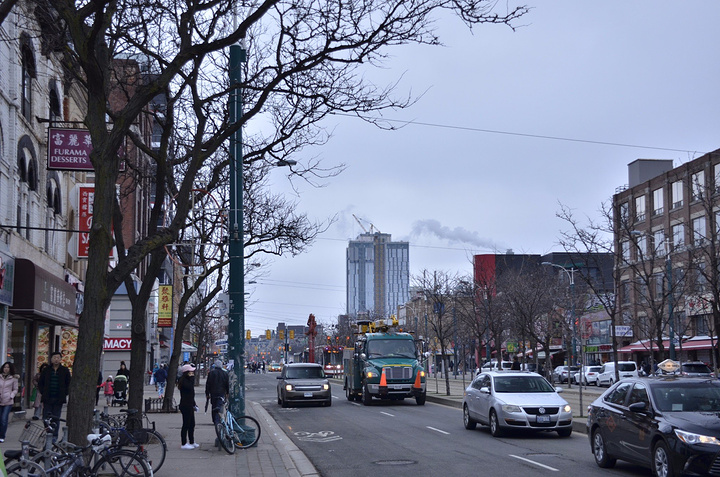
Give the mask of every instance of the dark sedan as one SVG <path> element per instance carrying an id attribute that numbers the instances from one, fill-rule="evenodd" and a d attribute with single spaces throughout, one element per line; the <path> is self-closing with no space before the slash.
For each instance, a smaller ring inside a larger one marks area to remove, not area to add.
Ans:
<path id="1" fill-rule="evenodd" d="M 332 406 L 332 398 L 330 384 L 320 364 L 310 363 L 290 363 L 283 367 L 281 374 L 278 378 L 277 392 L 278 404 L 285 408 L 292 403 L 319 403 L 326 406 Z"/>
<path id="2" fill-rule="evenodd" d="M 587 425 L 591 448 L 598 466 L 606 468 L 612 467 L 618 459 L 650 467 L 658 477 L 669 477 L 680 475 L 720 475 L 720 381 L 672 376 L 667 377 L 633 378 L 625 379 L 612 386 L 589 406 Z"/>

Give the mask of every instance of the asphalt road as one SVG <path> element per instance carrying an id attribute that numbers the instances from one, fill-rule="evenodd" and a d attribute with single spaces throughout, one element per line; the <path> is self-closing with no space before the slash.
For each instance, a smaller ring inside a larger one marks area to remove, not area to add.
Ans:
<path id="1" fill-rule="evenodd" d="M 491 436 L 487 428 L 479 427 L 471 432 L 463 428 L 461 410 L 431 403 L 418 407 L 412 399 L 399 402 L 374 401 L 372 406 L 347 401 L 341 386 L 333 385 L 334 404 L 330 407 L 300 406 L 283 409 L 276 403 L 277 372 L 265 375 L 246 375 L 247 398 L 261 403 L 287 435 L 308 457 L 323 476 L 332 477 L 383 475 L 395 476 L 438 475 L 476 475 L 480 473 L 494 475 L 553 475 L 582 472 L 583 477 L 596 476 L 650 476 L 650 470 L 619 462 L 615 469 L 606 470 L 596 467 L 586 435 L 575 433 L 570 438 L 559 438 L 556 433 L 519 433 L 498 439 Z"/>

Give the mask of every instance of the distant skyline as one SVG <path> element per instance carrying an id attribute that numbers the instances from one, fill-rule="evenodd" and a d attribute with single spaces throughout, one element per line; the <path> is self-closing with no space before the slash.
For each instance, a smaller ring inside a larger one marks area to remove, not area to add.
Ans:
<path id="1" fill-rule="evenodd" d="M 356 119 L 339 115 L 329 118 L 325 126 L 335 134 L 328 145 L 303 152 L 296 160 L 320 159 L 328 166 L 344 163 L 348 168 L 339 176 L 323 182 L 319 189 L 298 180 L 290 187 L 282 170 L 272 174 L 272 190 L 298 202 L 299 209 L 318 221 L 337 215 L 337 220 L 306 253 L 297 257 L 268 257 L 256 284 L 247 285 L 246 327 L 255 336 L 279 322 L 302 325 L 313 312 L 321 323 L 332 323 L 345 309 L 345 251 L 349 240 L 363 232 L 352 213 L 398 241 L 410 242 L 410 278 L 426 269 L 471 275 L 472 254 L 507 252 L 542 254 L 561 250 L 557 243 L 565 224 L 555 216 L 562 204 L 572 209 L 580 220 L 587 216 L 597 220 L 601 204 L 610 200 L 617 188 L 627 184 L 627 164 L 639 158 L 673 160 L 676 166 L 720 147 L 719 87 L 720 59 L 714 34 L 720 15 L 720 1 L 702 0 L 689 2 L 647 1 L 590 3 L 567 0 L 525 2 L 533 8 L 515 32 L 505 26 L 481 25 L 471 33 L 455 18 L 442 18 L 437 25 L 443 47 L 402 47 L 393 49 L 386 69 L 367 72 L 381 86 L 400 78 L 399 93 L 423 94 L 412 108 L 385 114 L 399 130 L 383 131 Z"/>

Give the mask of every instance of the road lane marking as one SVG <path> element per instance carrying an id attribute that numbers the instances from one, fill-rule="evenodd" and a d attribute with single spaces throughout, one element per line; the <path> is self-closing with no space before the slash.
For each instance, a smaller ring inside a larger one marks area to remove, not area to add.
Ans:
<path id="1" fill-rule="evenodd" d="M 538 466 L 552 471 L 558 471 L 560 470 L 540 463 L 526 458 L 511 454 L 510 457 L 512 457 Z"/>
<path id="2" fill-rule="evenodd" d="M 446 435 L 448 435 L 451 433 L 429 426 L 425 426 L 429 429 Z"/>
<path id="3" fill-rule="evenodd" d="M 386 415 L 390 417 L 394 417 L 396 416 L 392 414 L 387 412 L 381 411 L 381 415 L 382 414 Z"/>

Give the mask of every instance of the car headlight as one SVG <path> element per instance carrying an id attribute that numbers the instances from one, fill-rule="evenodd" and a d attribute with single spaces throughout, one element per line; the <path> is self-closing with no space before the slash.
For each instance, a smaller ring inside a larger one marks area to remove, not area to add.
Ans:
<path id="1" fill-rule="evenodd" d="M 502 405 L 502 410 L 507 413 L 518 413 L 523 412 L 521 407 L 516 405 L 511 405 L 505 404 L 507 405 Z"/>
<path id="2" fill-rule="evenodd" d="M 720 445 L 720 441 L 718 438 L 711 436 L 707 436 L 688 432 L 676 429 L 674 431 L 677 437 L 683 442 L 689 444 L 705 444 Z"/>
<path id="3" fill-rule="evenodd" d="M 323 390 L 329 390 L 330 387 L 329 384 L 323 384 Z"/>
<path id="4" fill-rule="evenodd" d="M 293 389 L 293 385 L 291 384 L 286 384 L 285 387 L 286 391 L 292 391 Z"/>
<path id="5" fill-rule="evenodd" d="M 571 406 L 568 404 L 567 404 L 563 406 L 563 412 L 567 413 L 571 413 Z"/>

